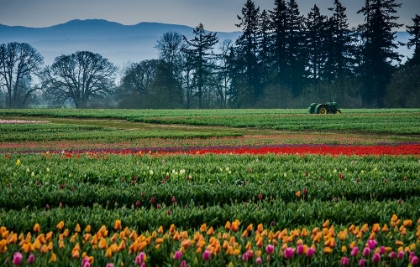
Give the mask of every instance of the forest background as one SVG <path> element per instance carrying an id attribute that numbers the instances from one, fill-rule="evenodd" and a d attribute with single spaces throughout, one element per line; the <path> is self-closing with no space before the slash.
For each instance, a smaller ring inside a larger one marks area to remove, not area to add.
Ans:
<path id="1" fill-rule="evenodd" d="M 273 10 L 262 10 L 251 0 L 247 0 L 237 16 L 238 37 L 234 40 L 219 37 L 218 33 L 207 31 L 201 22 L 189 36 L 173 31 L 166 32 L 154 43 L 158 58 L 142 60 L 119 68 L 108 59 L 93 51 L 82 50 L 56 57 L 51 65 L 44 65 L 44 56 L 28 43 L 14 42 L 3 43 L 0 47 L 0 108 L 54 107 L 99 108 L 166 108 L 170 109 L 245 108 L 305 108 L 312 102 L 337 101 L 340 106 L 348 108 L 379 108 L 396 107 L 407 108 L 420 106 L 420 17 L 415 15 L 410 26 L 398 23 L 398 11 L 401 5 L 394 0 L 367 0 L 357 13 L 364 15 L 364 23 L 353 28 L 349 27 L 345 6 L 338 0 L 334 0 L 329 10 L 330 16 L 323 15 L 316 4 L 307 15 L 301 14 L 296 0 L 275 0 Z M 404 26 L 409 37 L 405 44 L 398 41 L 397 32 Z M 398 51 L 403 45 L 413 51 L 412 56 L 404 58 Z"/>

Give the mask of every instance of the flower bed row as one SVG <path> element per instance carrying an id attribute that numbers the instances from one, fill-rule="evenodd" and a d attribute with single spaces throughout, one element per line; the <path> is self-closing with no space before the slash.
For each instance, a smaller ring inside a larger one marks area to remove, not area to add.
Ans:
<path id="1" fill-rule="evenodd" d="M 222 146 L 170 147 L 156 147 L 134 148 L 126 148 L 82 149 L 56 150 L 48 150 L 48 153 L 56 154 L 60 153 L 62 154 L 66 153 L 67 157 L 77 156 L 88 153 L 93 154 L 152 154 L 192 154 L 196 155 L 211 154 L 232 154 L 239 155 L 244 154 L 259 155 L 270 154 L 293 155 L 347 155 L 351 156 L 378 155 L 420 155 L 420 143 L 411 143 L 407 144 L 386 144 L 364 145 L 347 145 L 313 144 L 295 144 L 273 145 L 254 146 L 250 145 L 242 146 Z M 27 154 L 36 153 L 40 153 L 43 151 L 29 150 L 23 150 L 18 153 Z"/>
<path id="2" fill-rule="evenodd" d="M 173 224 L 166 228 L 161 226 L 151 231 L 139 232 L 135 229 L 124 225 L 124 221 L 117 219 L 113 225 L 103 225 L 95 230 L 89 224 L 82 228 L 80 223 L 69 229 L 64 220 L 57 223 L 54 231 L 43 231 L 43 225 L 36 223 L 30 232 L 18 233 L 4 226 L 0 228 L 0 261 L 6 266 L 24 265 L 47 266 L 133 266 L 244 266 L 349 266 L 397 266 L 418 265 L 420 250 L 420 219 L 417 221 L 400 219 L 394 214 L 389 222 L 384 224 L 377 223 L 370 225 L 366 224 L 343 226 L 333 224 L 328 220 L 312 228 L 278 229 L 272 226 L 266 227 L 262 224 L 253 224 L 245 225 L 239 220 L 227 221 L 223 227 L 216 228 L 203 222 L 199 228 L 186 230 Z"/>

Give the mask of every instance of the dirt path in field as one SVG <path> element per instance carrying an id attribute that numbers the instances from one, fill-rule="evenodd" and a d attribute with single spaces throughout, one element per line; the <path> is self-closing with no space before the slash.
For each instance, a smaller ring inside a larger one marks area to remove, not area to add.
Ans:
<path id="1" fill-rule="evenodd" d="M 244 128 L 238 128 L 215 126 L 201 126 L 174 124 L 157 124 L 137 122 L 132 122 L 124 120 L 110 119 L 82 119 L 66 118 L 44 117 L 4 117 L 4 119 L 11 120 L 21 120 L 45 122 L 65 124 L 87 125 L 92 126 L 98 126 L 125 131 L 143 131 L 164 129 L 165 130 L 169 129 L 175 131 L 211 133 L 217 132 L 224 133 L 237 133 L 241 135 L 237 137 L 221 137 L 218 139 L 235 139 L 237 141 L 245 139 L 253 139 L 256 143 L 273 144 L 309 144 L 313 143 L 320 144 L 324 143 L 335 144 L 363 144 L 407 142 L 420 142 L 420 137 L 416 136 L 398 135 L 371 134 L 361 133 L 318 132 L 312 131 L 289 131 L 266 129 Z M 249 143 L 247 142 L 238 142 L 241 143 Z M 120 143 L 127 143 L 125 141 Z"/>

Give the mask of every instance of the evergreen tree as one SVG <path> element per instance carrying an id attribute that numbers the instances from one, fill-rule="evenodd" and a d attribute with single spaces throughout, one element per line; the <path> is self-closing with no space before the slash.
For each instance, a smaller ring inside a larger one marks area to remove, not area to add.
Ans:
<path id="1" fill-rule="evenodd" d="M 381 108 L 384 106 L 383 102 L 387 84 L 395 69 L 393 63 L 401 61 L 400 56 L 395 49 L 399 47 L 395 41 L 397 32 L 393 31 L 403 25 L 395 22 L 398 18 L 395 14 L 401 5 L 396 3 L 395 0 L 366 0 L 365 5 L 358 13 L 362 13 L 365 17 L 365 23 L 359 27 L 361 34 L 362 43 L 361 52 L 361 62 L 360 69 L 363 86 L 362 87 L 362 97 L 365 106 L 372 106 Z"/>
<path id="2" fill-rule="evenodd" d="M 263 10 L 260 17 L 259 30 L 260 35 L 258 41 L 259 51 L 258 55 L 260 64 L 261 82 L 261 87 L 264 89 L 270 81 L 270 75 L 271 71 L 270 69 L 272 58 L 272 54 L 270 50 L 271 46 L 271 21 L 267 11 Z"/>
<path id="3" fill-rule="evenodd" d="M 289 33 L 289 26 L 287 22 L 287 6 L 285 0 L 275 0 L 274 7 L 273 11 L 269 11 L 272 23 L 271 29 L 272 33 L 272 48 L 273 68 L 275 71 L 277 79 L 276 78 L 276 83 L 284 83 L 286 79 L 289 70 L 287 64 L 287 42 L 286 38 Z"/>
<path id="4" fill-rule="evenodd" d="M 306 82 L 305 75 L 305 65 L 307 61 L 307 56 L 305 44 L 304 23 L 304 16 L 300 14 L 299 7 L 295 0 L 290 0 L 287 4 L 286 21 L 287 29 L 285 49 L 286 48 L 285 56 L 287 69 L 286 80 L 287 86 L 293 94 L 294 96 L 298 96 L 301 92 Z"/>
<path id="5" fill-rule="evenodd" d="M 407 44 L 407 46 L 410 50 L 413 46 L 414 48 L 414 52 L 412 58 L 409 59 L 408 62 L 411 65 L 420 65 L 420 16 L 416 14 L 415 18 L 412 19 L 414 24 L 415 25 L 409 26 L 407 26 L 407 31 L 412 37 Z"/>
<path id="6" fill-rule="evenodd" d="M 339 0 L 334 0 L 334 7 L 328 9 L 333 12 L 333 13 L 328 22 L 327 40 L 328 58 L 326 63 L 324 76 L 327 81 L 331 82 L 340 79 L 349 79 L 352 75 L 352 69 L 355 63 L 354 58 L 355 53 L 354 48 L 354 39 L 352 33 L 349 28 L 349 25 L 347 21 L 346 9 Z"/>
<path id="7" fill-rule="evenodd" d="M 159 59 L 165 64 L 165 71 L 163 71 L 163 68 L 160 68 L 159 74 L 170 75 L 164 79 L 168 81 L 167 89 L 168 88 L 167 92 L 169 95 L 169 99 L 171 99 L 171 107 L 177 107 L 182 106 L 183 99 L 182 82 L 182 70 L 184 63 L 184 59 L 182 51 L 185 49 L 185 43 L 183 42 L 183 38 L 181 34 L 174 32 L 166 32 L 157 43 L 155 47 L 158 51 L 159 55 Z"/>
<path id="8" fill-rule="evenodd" d="M 308 73 L 308 77 L 313 81 L 311 82 L 315 85 L 320 81 L 323 74 L 324 69 L 324 65 L 327 57 L 326 34 L 327 18 L 325 15 L 321 15 L 319 8 L 315 5 L 308 14 L 306 22 L 306 43 L 308 51 L 308 61 L 307 65 Z"/>
<path id="9" fill-rule="evenodd" d="M 204 108 L 203 98 L 205 95 L 205 86 L 206 80 L 213 73 L 214 65 L 210 63 L 214 56 L 211 52 L 215 44 L 218 43 L 218 38 L 216 33 L 208 32 L 207 34 L 202 23 L 200 23 L 193 31 L 195 36 L 192 40 L 188 40 L 184 35 L 184 41 L 188 44 L 189 48 L 185 49 L 186 53 L 189 54 L 189 59 L 194 68 L 195 73 L 194 78 L 195 83 L 194 83 L 197 90 L 195 95 L 197 96 L 198 100 L 198 108 Z"/>
<path id="10" fill-rule="evenodd" d="M 241 85 L 239 88 L 238 97 L 239 105 L 246 106 L 253 106 L 263 94 L 263 89 L 261 83 L 260 63 L 258 59 L 259 47 L 258 41 L 259 33 L 260 11 L 259 7 L 257 8 L 252 0 L 247 0 L 244 7 L 242 9 L 242 16 L 237 16 L 240 21 L 236 26 L 242 29 L 243 33 L 236 41 L 236 49 L 238 54 L 236 63 L 241 72 L 241 76 L 236 75 L 237 85 Z"/>

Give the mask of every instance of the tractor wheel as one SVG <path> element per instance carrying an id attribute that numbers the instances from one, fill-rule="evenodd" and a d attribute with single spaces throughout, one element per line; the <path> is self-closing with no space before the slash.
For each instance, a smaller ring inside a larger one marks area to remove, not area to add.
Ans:
<path id="1" fill-rule="evenodd" d="M 342 114 L 341 110 L 337 110 L 335 114 L 337 114 L 342 115 Z"/>
<path id="2" fill-rule="evenodd" d="M 326 106 L 321 106 L 320 108 L 319 106 L 318 113 L 319 114 L 327 114 L 327 110 Z"/>

